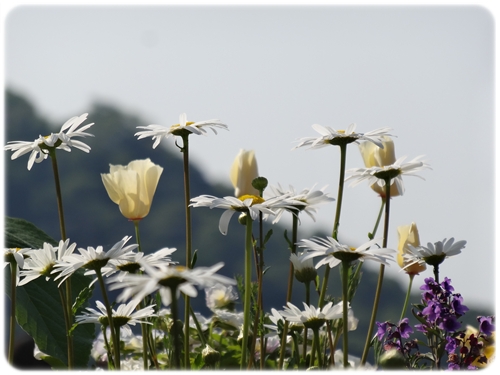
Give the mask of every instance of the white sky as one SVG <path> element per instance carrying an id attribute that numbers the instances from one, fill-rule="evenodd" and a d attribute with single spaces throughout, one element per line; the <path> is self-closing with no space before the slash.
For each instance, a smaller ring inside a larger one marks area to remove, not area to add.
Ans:
<path id="1" fill-rule="evenodd" d="M 495 210 L 495 178 L 494 15 L 481 6 L 423 7 L 312 6 L 237 7 L 165 6 L 149 7 L 16 7 L 5 17 L 5 84 L 31 99 L 41 114 L 60 123 L 72 116 L 90 111 L 91 103 L 102 100 L 145 119 L 144 126 L 153 123 L 168 126 L 178 122 L 179 113 L 186 112 L 191 122 L 217 118 L 229 125 L 230 131 L 204 137 L 191 137 L 191 156 L 210 181 L 229 183 L 228 174 L 233 158 L 241 148 L 256 150 L 260 173 L 273 184 L 293 185 L 297 188 L 329 185 L 328 191 L 337 196 L 339 152 L 337 147 L 308 151 L 304 149 L 290 151 L 296 138 L 318 135 L 310 126 L 315 123 L 341 129 L 354 122 L 361 133 L 387 126 L 393 129 L 397 156 L 413 157 L 424 154 L 434 170 L 421 172 L 426 181 L 411 177 L 405 178 L 406 194 L 392 200 L 390 247 L 397 247 L 396 226 L 417 222 L 422 244 L 452 237 L 469 241 L 462 254 L 447 260 L 441 267 L 441 275 L 449 277 L 465 300 L 494 308 Z M 365 242 L 378 212 L 379 200 L 365 183 L 345 190 L 340 238 L 354 246 Z M 321 208 L 317 225 L 331 231 L 336 203 Z M 348 147 L 347 168 L 364 166 L 356 145 Z M 406 283 L 407 277 L 395 265 L 385 273 Z M 428 270 L 415 283 L 415 290 L 432 272 Z M 313 221 L 303 218 L 305 236 Z M 165 142 L 166 147 L 174 147 L 173 142 Z"/>

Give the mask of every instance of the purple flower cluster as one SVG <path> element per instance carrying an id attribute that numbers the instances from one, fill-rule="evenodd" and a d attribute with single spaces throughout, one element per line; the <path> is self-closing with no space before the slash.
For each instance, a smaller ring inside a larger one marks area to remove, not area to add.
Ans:
<path id="1" fill-rule="evenodd" d="M 447 332 L 454 332 L 459 330 L 461 325 L 458 318 L 465 314 L 465 312 L 469 310 L 467 306 L 463 305 L 463 297 L 458 293 L 453 293 L 454 289 L 451 284 L 451 280 L 445 277 L 443 282 L 439 284 L 432 278 L 425 278 L 425 284 L 419 289 L 423 290 L 422 297 L 422 301 L 425 307 L 417 314 L 426 320 L 423 324 L 416 325 L 415 328 L 420 331 L 426 333 L 429 329 L 438 328 Z"/>
<path id="2" fill-rule="evenodd" d="M 402 339 L 408 339 L 413 332 L 413 330 L 409 324 L 408 318 L 403 318 L 397 325 L 387 321 L 382 323 L 376 322 L 378 327 L 376 335 L 379 341 L 383 342 L 383 346 L 385 351 L 396 349 L 400 351 L 403 356 L 409 355 L 412 349 L 418 349 L 417 341 L 415 340 L 403 343 Z"/>

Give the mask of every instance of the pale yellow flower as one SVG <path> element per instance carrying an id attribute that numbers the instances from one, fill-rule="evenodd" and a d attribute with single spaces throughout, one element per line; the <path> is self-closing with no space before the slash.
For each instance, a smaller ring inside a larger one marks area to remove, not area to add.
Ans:
<path id="1" fill-rule="evenodd" d="M 258 170 L 257 161 L 255 157 L 255 152 L 252 150 L 245 150 L 241 149 L 233 162 L 230 172 L 230 179 L 235 189 L 235 197 L 240 197 L 244 195 L 251 195 L 258 196 L 260 195 L 259 191 L 252 186 L 252 181 L 258 177 Z"/>
<path id="2" fill-rule="evenodd" d="M 415 222 L 410 225 L 404 225 L 397 228 L 399 240 L 398 247 L 397 261 L 399 266 L 403 268 L 408 265 L 408 261 L 405 261 L 403 256 L 407 251 L 407 245 L 411 245 L 415 247 L 420 246 L 420 243 L 418 229 Z M 410 275 L 418 274 L 422 272 L 426 269 L 426 265 L 424 264 L 415 263 L 405 269 L 406 273 Z"/>
<path id="3" fill-rule="evenodd" d="M 379 147 L 371 142 L 364 142 L 359 145 L 359 148 L 366 168 L 388 166 L 393 164 L 396 162 L 394 142 L 390 137 L 385 135 L 381 137 L 383 148 Z M 383 198 L 385 195 L 385 188 L 375 183 L 370 187 Z M 401 195 L 395 182 L 393 180 L 390 193 L 391 197 L 397 196 Z"/>
<path id="4" fill-rule="evenodd" d="M 127 218 L 131 220 L 139 220 L 148 215 L 156 188 L 163 169 L 163 168 L 155 164 L 148 158 L 144 160 L 137 160 L 130 162 L 127 166 L 117 165 L 110 165 L 110 174 L 101 174 L 103 183 L 110 198 L 113 202 L 119 205 L 120 212 Z"/>

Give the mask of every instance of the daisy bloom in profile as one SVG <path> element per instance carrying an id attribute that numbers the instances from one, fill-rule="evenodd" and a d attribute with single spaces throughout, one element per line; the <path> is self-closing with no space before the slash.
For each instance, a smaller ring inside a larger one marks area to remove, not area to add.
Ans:
<path id="1" fill-rule="evenodd" d="M 123 256 L 116 259 L 110 259 L 106 266 L 102 268 L 102 275 L 108 277 L 118 272 L 117 280 L 119 280 L 129 273 L 136 273 L 140 270 L 144 271 L 142 264 L 146 264 L 151 267 L 159 267 L 178 264 L 176 262 L 172 261 L 170 257 L 171 254 L 176 251 L 176 248 L 163 248 L 153 253 L 145 255 L 143 252 L 128 252 Z"/>
<path id="2" fill-rule="evenodd" d="M 317 131 L 320 135 L 319 137 L 307 137 L 299 139 L 299 143 L 294 149 L 301 147 L 307 147 L 310 149 L 316 149 L 328 146 L 329 145 L 345 145 L 351 143 L 365 140 L 366 141 L 372 142 L 379 147 L 383 147 L 382 140 L 382 136 L 390 136 L 389 132 L 391 128 L 381 128 L 365 133 L 355 133 L 356 123 L 351 123 L 346 130 L 336 130 L 330 127 L 317 124 L 312 125 L 312 128 Z"/>
<path id="3" fill-rule="evenodd" d="M 20 272 L 20 277 L 24 277 L 18 284 L 20 287 L 41 276 L 45 276 L 47 281 L 55 276 L 53 274 L 58 272 L 56 268 L 57 263 L 61 261 L 66 256 L 72 253 L 76 247 L 76 243 L 69 245 L 69 238 L 64 241 L 60 240 L 59 246 L 55 247 L 48 243 L 44 243 L 42 249 L 32 249 L 24 253 L 30 258 L 25 259 L 23 268 Z"/>
<path id="4" fill-rule="evenodd" d="M 285 208 L 277 208 L 275 211 L 276 215 L 273 224 L 277 223 L 280 219 L 284 211 L 288 210 L 296 215 L 300 212 L 304 212 L 315 221 L 314 213 L 316 214 L 318 206 L 327 203 L 333 202 L 335 199 L 329 196 L 329 194 L 324 192 L 326 186 L 318 190 L 314 190 L 314 185 L 311 189 L 306 188 L 299 192 L 296 191 L 294 187 L 290 185 L 288 190 L 283 189 L 279 183 L 277 187 L 271 186 L 271 190 L 275 198 L 285 197 L 294 203 L 292 210 Z"/>
<path id="5" fill-rule="evenodd" d="M 73 138 L 80 137 L 88 137 L 94 135 L 83 132 L 95 124 L 93 123 L 89 124 L 77 129 L 87 118 L 88 114 L 87 113 L 73 117 L 64 123 L 58 133 L 52 133 L 47 136 L 40 136 L 31 142 L 27 141 L 9 141 L 4 148 L 14 152 L 11 157 L 11 161 L 25 154 L 31 153 L 28 160 L 27 170 L 30 170 L 35 162 L 39 163 L 46 159 L 49 155 L 49 148 L 59 149 L 70 152 L 72 147 L 76 148 L 88 153 L 91 149 L 88 145 Z"/>
<path id="6" fill-rule="evenodd" d="M 292 262 L 294 269 L 294 273 L 295 277 L 299 282 L 303 283 L 307 283 L 315 280 L 317 275 L 316 269 L 314 265 L 312 257 L 305 259 L 308 254 L 306 251 L 301 253 L 292 253 L 290 257 L 290 261 Z"/>
<path id="7" fill-rule="evenodd" d="M 61 279 L 60 284 L 80 268 L 88 270 L 85 275 L 95 274 L 97 272 L 101 272 L 101 269 L 107 265 L 110 260 L 126 259 L 130 257 L 133 250 L 139 246 L 135 244 L 124 246 L 131 238 L 131 236 L 125 236 L 122 240 L 113 245 L 108 251 L 104 251 L 103 247 L 99 246 L 96 248 L 88 246 L 87 249 L 82 248 L 78 248 L 79 254 L 73 253 L 62 257 L 61 261 L 54 265 L 55 270 L 51 273 L 60 273 L 56 276 L 55 280 Z M 94 284 L 95 280 L 90 284 Z"/>
<path id="8" fill-rule="evenodd" d="M 291 210 L 293 207 L 290 201 L 281 198 L 277 198 L 266 200 L 261 197 L 250 195 L 245 195 L 238 198 L 229 196 L 223 198 L 219 198 L 208 195 L 203 195 L 191 199 L 192 204 L 189 206 L 196 207 L 220 208 L 226 210 L 222 215 L 219 222 L 219 229 L 223 236 L 227 234 L 229 222 L 233 215 L 237 212 L 249 214 L 252 220 L 256 220 L 259 216 L 259 213 L 269 216 L 275 214 L 273 209 L 289 207 Z"/>
<path id="9" fill-rule="evenodd" d="M 408 253 L 408 244 L 414 247 L 418 247 L 420 244 L 418 229 L 415 223 L 409 225 L 400 226 L 397 228 L 399 240 L 398 246 L 397 263 L 407 274 L 412 275 L 419 274 L 427 269 L 425 263 L 423 264 L 416 263 L 408 267 L 408 261 L 404 257 L 405 254 Z"/>
<path id="10" fill-rule="evenodd" d="M 167 139 L 172 136 L 185 136 L 190 134 L 203 135 L 207 133 L 206 128 L 211 129 L 216 135 L 217 133 L 216 128 L 227 130 L 228 127 L 219 120 L 216 119 L 198 122 L 188 122 L 186 113 L 182 113 L 179 117 L 179 123 L 168 127 L 154 124 L 146 126 L 138 126 L 137 129 L 146 129 L 134 134 L 140 139 L 151 137 L 154 141 L 153 148 L 157 147 L 162 139 L 163 138 Z"/>
<path id="11" fill-rule="evenodd" d="M 224 266 L 224 263 L 218 263 L 211 267 L 199 267 L 191 269 L 181 266 L 168 266 L 157 268 L 153 268 L 141 262 L 144 269 L 145 273 L 141 275 L 129 274 L 120 279 L 115 276 L 109 278 L 110 286 L 110 290 L 123 289 L 122 293 L 118 297 L 118 301 L 123 301 L 131 298 L 140 302 L 146 296 L 157 291 L 159 292 L 163 305 L 168 307 L 171 303 L 173 298 L 178 298 L 181 292 L 190 297 L 197 297 L 197 289 L 193 286 L 205 287 L 209 287 L 219 283 L 222 284 L 235 284 L 235 281 L 224 276 L 215 273 Z M 172 291 L 175 291 L 176 295 L 172 297 Z"/>
<path id="12" fill-rule="evenodd" d="M 315 257 L 324 257 L 316 265 L 316 269 L 327 263 L 331 269 L 344 261 L 353 262 L 357 260 L 362 261 L 369 260 L 377 262 L 385 265 L 389 265 L 388 261 L 393 259 L 395 250 L 384 248 L 374 247 L 381 239 L 374 239 L 354 249 L 346 245 L 341 244 L 331 237 L 322 238 L 314 237 L 312 239 L 299 241 L 298 246 L 304 248 L 308 249 L 308 254 L 303 258 L 304 260 Z"/>
<path id="13" fill-rule="evenodd" d="M 155 164 L 149 159 L 137 160 L 131 161 L 127 166 L 117 165 L 110 165 L 110 173 L 101 175 L 102 180 L 106 190 L 111 200 L 118 205 L 122 215 L 131 220 L 141 220 L 149 214 L 153 199 L 163 168 Z"/>
<path id="14" fill-rule="evenodd" d="M 302 323 L 307 328 L 315 330 L 319 329 L 327 320 L 342 319 L 343 310 L 342 301 L 335 305 L 331 302 L 327 303 L 323 308 L 315 308 L 313 305 L 309 306 L 303 302 L 304 310 L 302 311 L 296 306 L 289 302 L 280 313 L 282 317 L 291 323 Z"/>
<path id="15" fill-rule="evenodd" d="M 431 169 L 428 163 L 418 160 L 424 156 L 419 156 L 410 161 L 405 163 L 406 156 L 400 158 L 390 165 L 380 167 L 376 166 L 368 168 L 353 168 L 346 172 L 352 174 L 346 178 L 345 181 L 352 180 L 351 186 L 354 186 L 363 181 L 367 181 L 371 185 L 376 184 L 385 189 L 386 180 L 392 184 L 394 182 L 400 195 L 403 195 L 404 191 L 404 186 L 402 177 L 403 175 L 414 176 L 424 179 L 424 178 L 416 174 L 424 169 Z"/>
<path id="16" fill-rule="evenodd" d="M 442 263 L 448 257 L 460 254 L 462 249 L 465 248 L 467 241 L 463 240 L 455 242 L 453 237 L 447 240 L 446 237 L 444 240 L 433 243 L 428 243 L 427 246 L 416 246 L 408 245 L 408 253 L 404 254 L 403 256 L 407 265 L 402 269 L 406 269 L 415 265 L 425 266 L 426 263 L 435 267 Z"/>
<path id="17" fill-rule="evenodd" d="M 135 326 L 136 323 L 140 323 L 153 324 L 147 321 L 147 318 L 155 317 L 154 310 L 155 305 L 152 305 L 136 310 L 138 303 L 131 301 L 126 304 L 120 304 L 116 309 L 112 309 L 112 318 L 114 326 L 123 330 L 126 335 L 133 335 L 130 326 Z M 96 301 L 96 303 L 98 310 L 88 307 L 82 314 L 75 317 L 76 324 L 89 323 L 99 324 L 105 327 L 109 327 L 109 322 L 105 305 L 101 301 Z"/>
<path id="18" fill-rule="evenodd" d="M 16 287 L 19 282 L 19 269 L 24 267 L 24 257 L 27 252 L 34 249 L 28 248 L 6 248 L 4 254 L 4 267 L 10 264 L 16 267 L 15 272 L 16 270 Z"/>

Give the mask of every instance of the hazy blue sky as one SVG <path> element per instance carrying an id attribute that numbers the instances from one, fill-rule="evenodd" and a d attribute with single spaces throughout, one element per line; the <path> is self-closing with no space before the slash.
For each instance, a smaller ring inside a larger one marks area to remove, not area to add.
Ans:
<path id="1" fill-rule="evenodd" d="M 140 125 L 159 124 L 167 126 L 177 123 L 179 114 L 186 111 L 190 122 L 217 118 L 229 125 L 230 131 L 204 137 L 190 137 L 193 162 L 200 166 L 209 180 L 226 183 L 233 158 L 241 148 L 256 150 L 260 171 L 272 184 L 293 185 L 297 188 L 329 185 L 328 191 L 337 196 L 339 153 L 337 146 L 316 150 L 291 150 L 297 138 L 318 135 L 310 126 L 315 123 L 342 130 L 354 122 L 361 133 L 385 126 L 393 129 L 397 156 L 413 157 L 424 154 L 434 170 L 420 173 L 427 181 L 412 177 L 405 178 L 406 195 L 393 199 L 389 247 L 397 247 L 396 226 L 417 222 L 422 244 L 452 237 L 469 241 L 462 254 L 447 260 L 441 267 L 442 276 L 448 276 L 465 300 L 491 307 L 494 302 L 495 225 L 494 220 L 494 106 L 494 17 L 487 9 L 474 6 L 421 7 L 315 6 L 232 7 L 170 6 L 142 7 L 45 7 L 20 7 L 9 12 L 5 25 L 5 84 L 33 101 L 40 113 L 61 124 L 69 117 L 89 111 L 94 101 L 108 102 L 145 119 Z M 364 183 L 346 189 L 339 239 L 355 246 L 365 242 L 378 212 L 379 199 Z M 336 203 L 321 208 L 317 225 L 331 231 Z M 347 168 L 364 166 L 356 145 L 348 147 Z M 406 282 L 406 277 L 395 265 L 386 274 Z M 313 221 L 303 218 L 303 232 L 307 237 Z M 428 269 L 415 284 L 416 289 L 432 272 Z M 153 149 L 151 159 L 161 164 Z M 164 147 L 176 147 L 169 139 Z M 37 135 L 26 134 L 26 141 Z"/>

